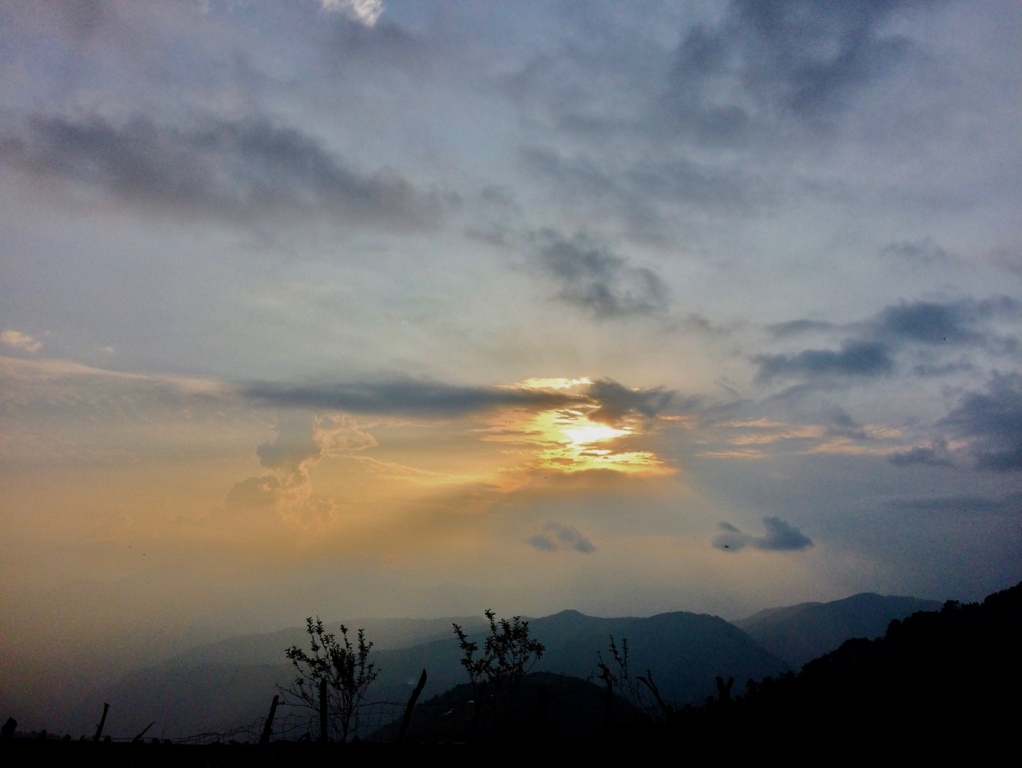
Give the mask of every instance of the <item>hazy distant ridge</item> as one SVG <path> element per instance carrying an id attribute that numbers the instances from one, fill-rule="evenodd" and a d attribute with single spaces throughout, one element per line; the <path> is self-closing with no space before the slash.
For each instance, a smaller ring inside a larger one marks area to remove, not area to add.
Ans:
<path id="1" fill-rule="evenodd" d="M 883 596 L 873 593 L 861 593 L 843 599 L 824 603 L 809 602 L 796 605 L 762 610 L 751 616 L 733 623 L 751 636 L 764 648 L 797 669 L 809 661 L 836 649 L 845 641 L 851 638 L 875 639 L 884 635 L 891 621 L 897 619 L 901 620 L 918 611 L 935 611 L 941 608 L 941 602 L 904 596 Z"/>
<path id="2" fill-rule="evenodd" d="M 834 649 L 851 637 L 881 637 L 892 619 L 905 617 L 917 610 L 936 610 L 941 603 L 910 598 L 862 594 L 829 603 L 809 603 L 765 610 L 733 624 L 713 615 L 674 612 L 648 617 L 599 618 L 570 610 L 530 621 L 531 634 L 548 648 L 535 670 L 585 677 L 595 675 L 598 651 L 610 664 L 609 635 L 629 641 L 631 675 L 652 673 L 665 697 L 678 703 L 698 703 L 714 693 L 714 676 L 734 676 L 738 690 L 749 680 L 777 674 Z M 176 736 L 231 729 L 264 715 L 278 684 L 286 684 L 294 672 L 283 656 L 287 646 L 308 644 L 304 626 L 272 633 L 241 636 L 196 647 L 160 665 L 140 669 L 83 697 L 70 711 L 50 724 L 51 729 L 85 733 L 92 727 L 104 700 L 111 702 L 110 732 L 131 736 L 156 719 L 155 733 Z M 351 632 L 364 626 L 381 674 L 370 694 L 374 700 L 403 701 L 424 667 L 430 675 L 423 701 L 466 681 L 459 648 L 450 626 L 456 621 L 470 629 L 470 635 L 481 639 L 485 621 L 481 616 L 428 619 L 357 619 L 347 623 Z M 326 626 L 336 632 L 340 622 L 332 622 Z"/>

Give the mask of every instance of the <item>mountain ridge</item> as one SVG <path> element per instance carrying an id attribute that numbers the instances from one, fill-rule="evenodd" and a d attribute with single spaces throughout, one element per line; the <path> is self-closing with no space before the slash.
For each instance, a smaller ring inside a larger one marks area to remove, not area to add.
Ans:
<path id="1" fill-rule="evenodd" d="M 610 664 L 609 643 L 612 635 L 620 646 L 628 639 L 632 675 L 651 673 L 667 699 L 683 704 L 699 702 L 714 694 L 714 676 L 733 676 L 742 686 L 746 680 L 775 675 L 798 666 L 770 647 L 770 638 L 756 639 L 756 625 L 790 628 L 822 606 L 855 607 L 864 595 L 887 605 L 889 598 L 864 592 L 832 603 L 807 603 L 762 610 L 744 620 L 729 622 L 712 614 L 672 611 L 645 617 L 594 617 L 571 608 L 540 618 L 528 618 L 530 634 L 548 648 L 534 670 L 594 679 L 600 655 Z M 288 685 L 295 672 L 283 655 L 288 646 L 308 647 L 308 636 L 303 626 L 273 632 L 241 635 L 191 648 L 158 664 L 135 669 L 116 680 L 93 688 L 58 715 L 53 706 L 48 707 L 49 727 L 71 733 L 86 732 L 93 726 L 99 702 L 111 701 L 111 726 L 124 735 L 136 732 L 154 719 L 174 735 L 226 730 L 239 724 L 237 718 L 263 714 L 278 685 Z M 460 651 L 451 626 L 455 621 L 465 627 L 471 639 L 483 640 L 489 625 L 482 616 L 427 619 L 358 619 L 345 623 L 352 639 L 360 626 L 374 645 L 371 658 L 382 672 L 371 693 L 373 699 L 404 702 L 424 667 L 428 671 L 427 699 L 466 681 Z M 802 624 L 831 642 L 835 631 L 818 621 Z M 835 622 L 842 641 L 854 622 Z M 213 708 L 201 703 L 202 695 L 221 703 Z M 188 702 L 184 714 L 173 709 L 175 702 Z M 220 712 L 221 721 L 203 720 Z M 336 634 L 340 622 L 326 626 Z M 936 601 L 916 602 L 940 607 Z M 883 628 L 898 615 L 884 619 Z"/>

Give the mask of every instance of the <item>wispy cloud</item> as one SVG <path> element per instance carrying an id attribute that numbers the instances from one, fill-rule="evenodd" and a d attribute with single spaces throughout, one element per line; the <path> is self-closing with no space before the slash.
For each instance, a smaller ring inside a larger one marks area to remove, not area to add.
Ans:
<path id="1" fill-rule="evenodd" d="M 977 514 L 1010 512 L 1019 501 L 1017 494 L 1014 498 L 997 499 L 979 496 L 903 497 L 892 499 L 886 504 L 889 508 L 902 512 L 915 512 L 941 514 Z"/>
<path id="2" fill-rule="evenodd" d="M 0 344 L 29 353 L 34 353 L 39 351 L 42 347 L 42 343 L 38 340 L 24 333 L 14 330 L 5 330 L 0 333 Z"/>
<path id="3" fill-rule="evenodd" d="M 916 241 L 902 241 L 888 243 L 881 248 L 880 255 L 885 258 L 893 260 L 900 260 L 911 266 L 935 266 L 948 263 L 953 259 L 952 255 L 945 249 L 929 238 Z"/>
<path id="4" fill-rule="evenodd" d="M 384 5 L 382 0 L 319 0 L 324 11 L 342 13 L 350 20 L 370 28 L 374 26 L 384 11 Z"/>

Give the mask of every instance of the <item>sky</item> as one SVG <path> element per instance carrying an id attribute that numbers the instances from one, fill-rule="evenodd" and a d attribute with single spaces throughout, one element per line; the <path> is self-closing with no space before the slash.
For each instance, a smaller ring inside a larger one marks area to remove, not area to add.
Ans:
<path id="1" fill-rule="evenodd" d="M 306 616 L 546 615 L 569 607 L 604 617 L 686 610 L 739 618 L 765 607 L 872 592 L 975 601 L 1022 578 L 1022 3 L 1002 2 L 601 2 L 282 0 L 0 0 L 0 649 L 9 675 L 30 676 L 56 654 L 147 659 L 194 641 L 303 624 Z"/>

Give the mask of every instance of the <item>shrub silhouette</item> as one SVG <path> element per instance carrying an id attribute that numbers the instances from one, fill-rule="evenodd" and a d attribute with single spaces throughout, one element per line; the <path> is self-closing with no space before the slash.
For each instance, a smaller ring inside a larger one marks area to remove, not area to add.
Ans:
<path id="1" fill-rule="evenodd" d="M 511 620 L 504 619 L 496 620 L 494 611 L 488 609 L 484 612 L 489 622 L 489 632 L 484 641 L 481 655 L 479 642 L 470 640 L 460 625 L 452 624 L 463 654 L 460 664 L 467 670 L 473 691 L 474 705 L 470 739 L 475 741 L 483 701 L 501 702 L 505 709 L 505 722 L 508 726 L 513 719 L 515 699 L 522 680 L 532 667 L 542 657 L 546 646 L 529 636 L 528 622 L 515 615 Z"/>
<path id="2" fill-rule="evenodd" d="M 326 633 L 322 621 L 317 615 L 315 623 L 311 617 L 307 619 L 307 632 L 310 638 L 310 654 L 296 646 L 289 647 L 284 653 L 298 672 L 290 687 L 281 689 L 285 704 L 307 708 L 313 713 L 319 713 L 323 704 L 322 691 L 326 693 L 326 716 L 328 733 L 321 732 L 320 737 L 324 739 L 329 736 L 342 742 L 347 741 L 350 734 L 357 732 L 359 711 L 369 687 L 380 672 L 368 659 L 373 644 L 366 641 L 364 629 L 357 630 L 357 649 L 348 637 L 348 628 L 342 624 L 340 642 L 334 633 Z"/>

